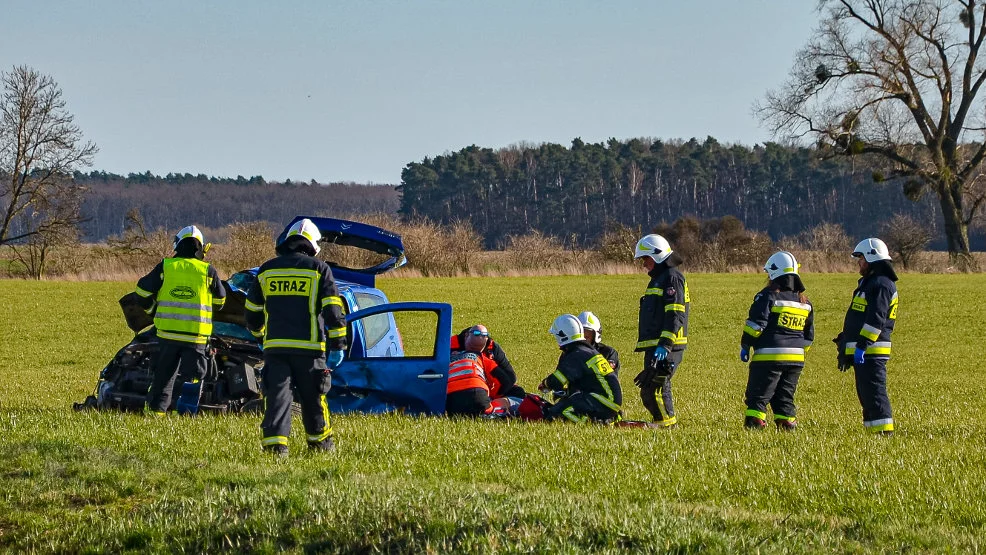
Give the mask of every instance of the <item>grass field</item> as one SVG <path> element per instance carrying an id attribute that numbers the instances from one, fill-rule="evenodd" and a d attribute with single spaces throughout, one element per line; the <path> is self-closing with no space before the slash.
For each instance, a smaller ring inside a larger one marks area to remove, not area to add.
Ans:
<path id="1" fill-rule="evenodd" d="M 690 275 L 693 304 L 689 348 L 675 384 L 679 428 L 668 431 L 398 417 L 335 416 L 338 452 L 327 456 L 307 456 L 297 421 L 290 460 L 279 463 L 259 453 L 259 419 L 250 417 L 144 418 L 132 415 L 72 412 L 71 404 L 90 393 L 99 370 L 130 337 L 115 302 L 132 284 L 0 281 L 0 473 L 0 551 L 169 551 L 494 552 L 739 552 L 986 551 L 986 395 L 981 381 L 985 275 L 905 275 L 900 282 L 901 305 L 889 378 L 898 431 L 894 438 L 871 437 L 863 431 L 851 374 L 837 372 L 831 338 L 837 333 L 856 278 L 847 274 L 805 275 L 816 310 L 817 339 L 798 390 L 800 429 L 794 434 L 752 433 L 742 430 L 745 368 L 737 359 L 739 335 L 750 301 L 763 282 L 762 275 Z M 455 305 L 455 330 L 478 321 L 488 325 L 517 368 L 523 385 L 531 388 L 553 368 L 558 352 L 547 330 L 555 314 L 591 309 L 602 319 L 604 340 L 621 350 L 626 411 L 631 419 L 646 417 L 632 382 L 641 358 L 631 352 L 644 276 L 579 277 L 386 279 L 381 284 L 394 300 L 441 300 Z"/>

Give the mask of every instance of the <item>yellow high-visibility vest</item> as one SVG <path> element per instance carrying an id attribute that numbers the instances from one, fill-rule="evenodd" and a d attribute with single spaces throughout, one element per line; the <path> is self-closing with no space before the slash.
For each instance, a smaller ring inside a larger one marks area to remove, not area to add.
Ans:
<path id="1" fill-rule="evenodd" d="M 205 344 L 212 332 L 212 308 L 213 298 L 209 281 L 209 263 L 193 258 L 171 258 L 163 260 L 163 283 L 157 295 L 157 306 L 154 322 L 159 338 L 199 344 Z"/>

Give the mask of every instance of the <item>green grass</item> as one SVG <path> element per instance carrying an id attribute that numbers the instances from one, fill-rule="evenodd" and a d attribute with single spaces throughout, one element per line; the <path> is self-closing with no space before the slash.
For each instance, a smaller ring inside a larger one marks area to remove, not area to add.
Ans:
<path id="1" fill-rule="evenodd" d="M 800 428 L 796 434 L 750 433 L 742 429 L 745 368 L 737 359 L 739 338 L 747 307 L 764 279 L 753 275 L 690 275 L 693 305 L 689 348 L 675 385 L 680 428 L 670 431 L 363 416 L 334 416 L 339 450 L 330 456 L 307 456 L 297 421 L 290 460 L 280 464 L 259 453 L 259 418 L 223 417 L 148 419 L 133 415 L 72 412 L 71 403 L 88 395 L 102 366 L 131 338 L 115 302 L 132 284 L 0 281 L 0 435 L 0 551 L 239 551 L 450 552 L 658 552 L 981 551 L 986 549 L 986 429 L 980 353 L 984 331 L 982 299 L 986 275 L 905 275 L 900 283 L 901 306 L 889 379 L 898 432 L 892 439 L 871 437 L 863 431 L 851 375 L 837 372 L 831 338 L 837 333 L 856 278 L 850 275 L 806 275 L 817 314 L 817 345 L 810 356 L 798 393 Z M 552 370 L 558 351 L 546 330 L 556 314 L 591 309 L 602 319 L 604 340 L 621 350 L 626 411 L 631 418 L 646 417 L 632 380 L 642 361 L 631 352 L 644 276 L 382 280 L 392 300 L 440 300 L 455 305 L 454 330 L 482 321 L 503 345 L 528 389 Z"/>

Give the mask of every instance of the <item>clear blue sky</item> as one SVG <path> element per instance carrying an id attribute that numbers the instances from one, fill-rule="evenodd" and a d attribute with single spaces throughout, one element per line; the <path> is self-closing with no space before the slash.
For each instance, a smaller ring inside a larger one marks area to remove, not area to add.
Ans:
<path id="1" fill-rule="evenodd" d="M 523 141 L 568 143 L 577 136 L 588 142 L 636 137 L 679 138 L 714 136 L 722 142 L 752 144 L 770 139 L 751 112 L 752 103 L 784 80 L 796 52 L 806 41 L 817 19 L 814 0 L 596 1 L 308 1 L 284 2 L 236 0 L 68 1 L 4 0 L 0 15 L 0 69 L 24 64 L 55 77 L 86 136 L 101 147 L 93 168 L 116 172 L 190 172 L 222 176 L 261 175 L 270 180 L 290 179 L 397 183 L 404 164 L 472 144 L 500 147 Z"/>

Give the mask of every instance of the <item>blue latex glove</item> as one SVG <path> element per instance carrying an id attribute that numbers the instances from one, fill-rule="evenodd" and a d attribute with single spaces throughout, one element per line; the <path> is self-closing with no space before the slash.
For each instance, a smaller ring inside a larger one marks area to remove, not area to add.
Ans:
<path id="1" fill-rule="evenodd" d="M 859 365 L 864 364 L 865 360 L 865 350 L 857 347 L 854 353 L 854 364 Z"/>
<path id="2" fill-rule="evenodd" d="M 666 359 L 669 353 L 668 349 L 662 346 L 658 346 L 654 352 L 654 358 L 658 361 L 662 361 Z"/>
<path id="3" fill-rule="evenodd" d="M 327 356 L 327 363 L 330 369 L 334 369 L 339 367 L 343 361 L 344 357 L 344 351 L 340 350 L 330 350 Z"/>
<path id="4" fill-rule="evenodd" d="M 740 360 L 745 363 L 749 361 L 750 355 L 750 351 L 749 347 L 745 346 L 741 346 L 740 356 Z"/>

